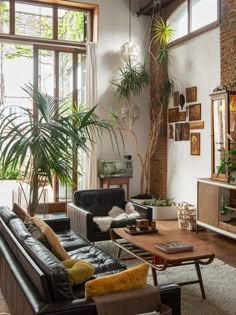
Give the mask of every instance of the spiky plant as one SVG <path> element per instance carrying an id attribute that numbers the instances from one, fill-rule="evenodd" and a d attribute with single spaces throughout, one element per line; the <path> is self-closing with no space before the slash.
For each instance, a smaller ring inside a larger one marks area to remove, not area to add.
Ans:
<path id="1" fill-rule="evenodd" d="M 14 169 L 19 166 L 22 178 L 27 178 L 30 188 L 28 204 L 28 210 L 31 215 L 35 213 L 40 197 L 38 193 L 39 187 L 44 187 L 48 182 L 52 186 L 54 176 L 56 175 L 63 184 L 72 184 L 73 180 L 73 157 L 79 148 L 88 153 L 89 148 L 88 144 L 94 143 L 98 136 L 100 139 L 104 132 L 108 132 L 112 139 L 117 140 L 115 132 L 112 125 L 106 120 L 101 118 L 95 114 L 95 110 L 96 106 L 89 110 L 85 110 L 84 106 L 74 107 L 72 111 L 70 106 L 66 105 L 64 100 L 61 101 L 39 91 L 31 85 L 27 85 L 23 88 L 33 100 L 38 115 L 37 119 L 32 111 L 21 107 L 25 118 L 24 122 L 17 120 L 16 114 L 9 114 L 5 115 L 5 108 L 0 112 L 0 162 L 4 170 Z"/>

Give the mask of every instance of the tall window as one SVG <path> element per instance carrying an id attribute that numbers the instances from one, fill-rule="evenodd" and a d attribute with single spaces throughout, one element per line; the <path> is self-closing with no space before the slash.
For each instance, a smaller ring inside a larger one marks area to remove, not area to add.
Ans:
<path id="1" fill-rule="evenodd" d="M 38 86 L 41 91 L 57 98 L 68 98 L 72 104 L 85 104 L 85 78 L 86 42 L 91 41 L 93 37 L 92 28 L 92 21 L 96 6 L 67 1 L 68 5 L 64 1 L 58 0 L 56 5 L 52 2 L 30 1 L 6 0 L 0 2 L 0 107 L 5 107 L 16 114 L 17 119 L 24 119 L 20 112 L 16 112 L 16 108 L 20 105 L 33 111 L 33 103 L 29 97 L 22 88 L 25 84 L 32 83 Z M 59 192 L 59 185 L 55 185 L 54 200 L 60 199 Z"/>
<path id="2" fill-rule="evenodd" d="M 219 14 L 218 9 L 219 11 L 219 5 L 218 0 L 186 0 L 177 8 L 169 18 L 168 21 L 172 27 L 174 31 L 174 35 L 171 41 L 174 41 L 185 36 L 194 32 L 200 31 L 202 28 L 213 25 L 218 21 Z"/>

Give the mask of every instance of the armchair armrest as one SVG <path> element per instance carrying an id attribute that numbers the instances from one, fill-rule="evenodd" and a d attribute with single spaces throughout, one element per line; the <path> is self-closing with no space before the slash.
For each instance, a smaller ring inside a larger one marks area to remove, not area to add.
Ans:
<path id="1" fill-rule="evenodd" d="M 150 223 L 152 220 L 152 208 L 147 206 L 142 205 L 134 202 L 128 201 L 126 201 L 126 203 L 128 202 L 132 203 L 136 211 L 140 213 L 140 214 L 143 219 L 148 219 Z"/>
<path id="2" fill-rule="evenodd" d="M 68 203 L 67 208 L 67 214 L 70 219 L 71 225 L 71 229 L 75 231 L 75 232 L 79 232 L 83 237 L 89 240 L 92 240 L 93 230 L 93 214 L 90 212 L 84 209 L 79 207 L 72 203 Z"/>

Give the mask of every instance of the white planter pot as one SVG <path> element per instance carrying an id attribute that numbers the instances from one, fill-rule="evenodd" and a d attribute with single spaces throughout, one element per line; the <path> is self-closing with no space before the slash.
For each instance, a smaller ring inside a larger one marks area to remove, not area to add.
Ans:
<path id="1" fill-rule="evenodd" d="M 163 207 L 157 206 L 148 206 L 150 207 L 154 210 L 152 212 L 153 216 L 153 220 L 172 220 L 177 219 L 177 207 L 175 206 L 161 206 Z"/>

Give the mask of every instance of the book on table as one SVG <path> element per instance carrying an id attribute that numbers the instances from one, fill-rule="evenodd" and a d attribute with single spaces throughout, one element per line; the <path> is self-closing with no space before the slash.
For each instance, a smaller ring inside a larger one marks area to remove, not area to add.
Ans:
<path id="1" fill-rule="evenodd" d="M 159 249 L 160 250 L 167 253 L 176 253 L 180 252 L 189 251 L 193 250 L 193 245 L 180 241 L 169 241 L 171 242 L 156 243 L 154 244 L 155 248 Z"/>

